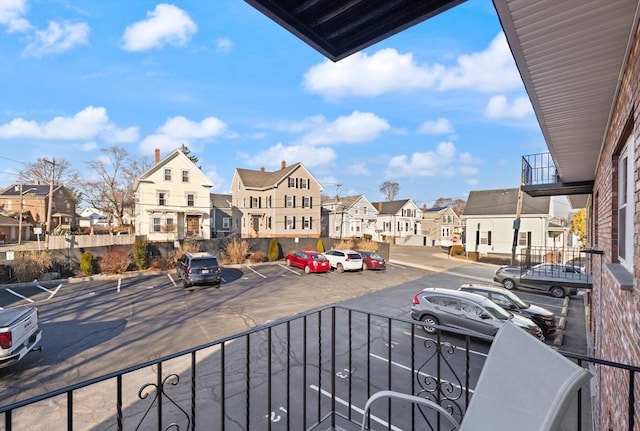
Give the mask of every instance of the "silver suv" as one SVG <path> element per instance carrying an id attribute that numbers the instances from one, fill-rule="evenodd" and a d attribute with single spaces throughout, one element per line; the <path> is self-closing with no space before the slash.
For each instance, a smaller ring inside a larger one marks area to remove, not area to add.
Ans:
<path id="1" fill-rule="evenodd" d="M 203 252 L 197 253 L 186 253 L 178 259 L 176 268 L 178 277 L 182 279 L 183 287 L 188 287 L 199 284 L 214 284 L 219 285 L 221 282 L 221 269 L 215 256 L 209 253 Z"/>
<path id="2" fill-rule="evenodd" d="M 512 314 L 490 300 L 477 294 L 440 288 L 427 288 L 414 295 L 411 311 L 411 317 L 426 324 L 424 328 L 429 334 L 437 331 L 436 325 L 470 331 L 490 336 L 494 336 L 498 330 L 506 321 L 510 320 L 514 323 L 539 339 L 544 341 L 544 335 L 540 327 L 530 319 L 519 315 Z"/>

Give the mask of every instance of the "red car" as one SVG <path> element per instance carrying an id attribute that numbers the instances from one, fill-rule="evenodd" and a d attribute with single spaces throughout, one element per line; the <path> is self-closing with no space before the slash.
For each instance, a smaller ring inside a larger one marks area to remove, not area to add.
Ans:
<path id="1" fill-rule="evenodd" d="M 379 255 L 375 252 L 369 251 L 360 251 L 359 249 L 358 253 L 362 256 L 363 260 L 363 270 L 386 270 L 386 263 L 384 259 Z"/>
<path id="2" fill-rule="evenodd" d="M 318 273 L 327 272 L 331 269 L 329 261 L 323 254 L 316 251 L 298 251 L 293 253 L 288 254 L 285 259 L 288 266 L 293 266 L 304 269 L 305 273 L 309 273 L 313 272 Z"/>

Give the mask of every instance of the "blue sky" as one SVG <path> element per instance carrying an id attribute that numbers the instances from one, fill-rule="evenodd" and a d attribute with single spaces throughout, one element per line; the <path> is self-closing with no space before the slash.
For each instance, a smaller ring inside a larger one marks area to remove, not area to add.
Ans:
<path id="1" fill-rule="evenodd" d="M 67 159 L 79 172 L 89 175 L 86 163 L 102 156 L 100 149 L 119 145 L 135 157 L 152 157 L 156 147 L 164 156 L 184 142 L 199 159 L 202 169 L 215 184 L 214 192 L 226 194 L 235 168 L 277 170 L 281 161 L 304 163 L 330 195 L 364 194 L 371 202 L 384 199 L 378 187 L 386 180 L 400 183 L 398 198 L 410 198 L 420 205 L 431 205 L 439 196 L 465 199 L 471 190 L 518 187 L 521 155 L 548 151 L 490 0 L 471 0 L 339 62 L 329 60 L 241 0 L 189 0 L 166 3 L 143 0 L 1 0 L 0 9 L 0 187 L 15 182 L 14 174 L 39 157 Z"/>

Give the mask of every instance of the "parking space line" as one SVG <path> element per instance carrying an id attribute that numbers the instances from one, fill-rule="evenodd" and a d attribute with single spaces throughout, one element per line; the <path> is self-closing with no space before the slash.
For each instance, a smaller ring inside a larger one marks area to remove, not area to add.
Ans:
<path id="1" fill-rule="evenodd" d="M 35 301 L 29 298 L 19 294 L 16 292 L 8 288 L 5 288 L 5 292 L 6 291 L 25 300 L 29 302 L 34 303 Z"/>
<path id="2" fill-rule="evenodd" d="M 488 354 L 472 350 L 469 350 L 469 353 L 472 353 L 477 355 L 486 357 L 487 355 Z M 425 337 L 418 335 L 414 335 L 415 337 L 423 340 L 427 340 L 434 341 L 433 339 L 426 337 Z M 451 344 L 453 347 L 457 349 L 462 351 L 466 351 L 466 349 L 462 347 L 459 347 L 455 345 Z M 402 332 L 406 335 L 411 336 L 411 332 Z"/>
<path id="3" fill-rule="evenodd" d="M 287 266 L 285 265 L 279 264 L 277 265 L 295 274 L 300 276 L 301 274 L 297 271 L 293 270 Z"/>
<path id="4" fill-rule="evenodd" d="M 264 275 L 258 272 L 249 266 L 246 267 L 253 272 L 261 277 L 266 279 L 267 277 Z"/>
<path id="5" fill-rule="evenodd" d="M 62 286 L 62 283 L 60 283 L 50 294 L 50 296 L 46 299 L 50 299 L 54 296 L 55 296 Z"/>
<path id="6" fill-rule="evenodd" d="M 51 291 L 43 286 L 42 286 L 38 284 L 35 286 L 38 287 L 40 289 L 49 293 L 51 293 Z"/>
<path id="7" fill-rule="evenodd" d="M 352 410 L 362 415 L 364 414 L 364 410 L 353 405 L 342 399 L 338 397 L 333 397 L 335 401 Z M 396 431 L 403 431 L 397 427 L 392 425 L 380 418 L 374 415 L 370 415 L 371 420 L 376 422 L 383 426 Z M 332 394 L 329 392 L 319 388 L 314 385 L 310 385 L 311 389 L 316 391 L 329 398 L 332 398 Z"/>
<path id="8" fill-rule="evenodd" d="M 411 371 L 411 368 L 405 365 L 398 363 L 394 361 L 390 361 L 391 365 L 401 368 L 407 371 Z M 442 382 L 447 383 L 454 387 L 464 391 L 466 389 L 460 385 L 453 382 L 442 379 L 439 380 Z M 417 374 L 423 377 L 433 378 L 435 379 L 436 377 L 423 372 L 416 370 L 412 370 Z M 389 359 L 370 353 L 370 356 L 381 361 L 389 363 Z M 474 389 L 469 389 L 469 393 L 474 393 Z"/>
<path id="9" fill-rule="evenodd" d="M 402 269 L 406 269 L 407 267 L 408 266 L 401 265 L 396 263 L 388 262 L 387 261 L 387 265 L 392 267 Z"/>
<path id="10" fill-rule="evenodd" d="M 167 275 L 174 287 L 177 287 L 177 284 L 173 278 L 170 273 L 167 273 Z"/>

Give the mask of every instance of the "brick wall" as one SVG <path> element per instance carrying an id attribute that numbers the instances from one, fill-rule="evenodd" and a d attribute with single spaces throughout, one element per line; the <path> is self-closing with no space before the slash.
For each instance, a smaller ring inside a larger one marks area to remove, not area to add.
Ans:
<path id="1" fill-rule="evenodd" d="M 591 331 L 591 352 L 593 356 L 607 360 L 638 366 L 640 362 L 640 122 L 640 26 L 636 33 L 631 53 L 625 69 L 619 96 L 615 103 L 614 112 L 597 169 L 591 209 L 589 244 L 604 251 L 603 264 L 617 263 L 617 160 L 616 155 L 630 134 L 635 156 L 633 173 L 635 181 L 634 197 L 634 288 L 630 291 L 621 289 L 610 272 L 598 263 L 599 257 L 594 257 L 593 269 L 594 289 L 592 294 L 589 327 Z M 628 393 L 629 381 L 628 372 L 614 371 L 602 367 L 596 371 L 596 386 L 594 402 L 594 414 L 595 430 L 614 430 L 627 429 L 628 413 Z M 640 376 L 636 376 L 635 400 L 640 400 Z M 640 429 L 640 412 L 636 405 L 635 420 L 635 429 Z"/>

